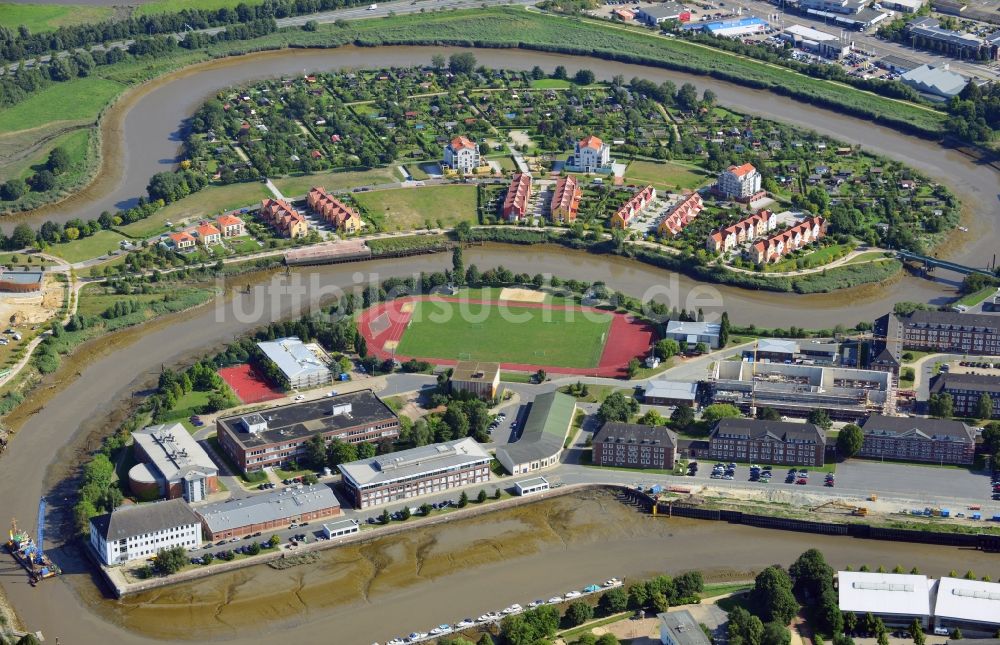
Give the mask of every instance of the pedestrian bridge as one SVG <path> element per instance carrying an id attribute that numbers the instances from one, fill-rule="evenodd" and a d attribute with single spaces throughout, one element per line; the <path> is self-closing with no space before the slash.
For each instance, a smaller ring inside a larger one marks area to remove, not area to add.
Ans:
<path id="1" fill-rule="evenodd" d="M 928 269 L 941 268 L 966 275 L 973 274 L 980 274 L 993 277 L 994 273 L 988 269 L 970 267 L 952 262 L 914 253 L 904 250 L 898 250 L 896 253 L 898 257 L 904 260 L 909 260 L 922 263 Z"/>

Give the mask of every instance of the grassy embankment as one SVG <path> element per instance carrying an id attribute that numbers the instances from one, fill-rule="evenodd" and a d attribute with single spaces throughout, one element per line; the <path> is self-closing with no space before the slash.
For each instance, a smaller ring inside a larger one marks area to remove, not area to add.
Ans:
<path id="1" fill-rule="evenodd" d="M 0 3 L 0 25 L 15 30 L 22 25 L 28 27 L 31 33 L 39 33 L 63 27 L 99 22 L 111 18 L 114 13 L 112 6 L 36 4 L 10 3 Z M 170 0 L 173 5 L 178 0 Z"/>

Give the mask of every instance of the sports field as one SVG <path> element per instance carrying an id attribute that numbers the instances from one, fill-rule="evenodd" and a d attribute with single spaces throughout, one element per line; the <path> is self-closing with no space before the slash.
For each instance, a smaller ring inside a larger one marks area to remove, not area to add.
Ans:
<path id="1" fill-rule="evenodd" d="M 532 307 L 508 303 L 460 303 L 444 301 L 416 301 L 409 322 L 396 350 L 402 355 L 459 360 L 473 360 L 543 364 L 559 367 L 590 368 L 598 365 L 613 317 L 609 314 L 575 309 Z"/>
<path id="2" fill-rule="evenodd" d="M 414 358 L 442 365 L 451 365 L 464 360 L 497 361 L 507 370 L 530 371 L 541 369 L 552 372 L 611 377 L 623 376 L 631 359 L 645 357 L 656 338 L 656 330 L 650 325 L 627 314 L 613 313 L 583 306 L 530 289 L 506 288 L 465 292 L 464 297 L 418 296 L 398 299 L 376 305 L 361 312 L 358 317 L 358 329 L 367 341 L 369 351 L 383 359 L 392 357 L 402 361 Z"/>

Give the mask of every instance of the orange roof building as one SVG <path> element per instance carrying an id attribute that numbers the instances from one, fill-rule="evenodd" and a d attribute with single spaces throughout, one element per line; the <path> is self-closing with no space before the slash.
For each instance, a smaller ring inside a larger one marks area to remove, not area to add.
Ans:
<path id="1" fill-rule="evenodd" d="M 357 211 L 349 207 L 331 195 L 322 187 L 312 187 L 307 196 L 307 202 L 310 208 L 339 231 L 347 233 L 352 233 L 361 229 L 361 220 Z"/>
<path id="2" fill-rule="evenodd" d="M 308 225 L 303 216 L 286 201 L 277 199 L 263 199 L 260 211 L 261 218 L 273 228 L 280 235 L 291 238 L 304 237 L 308 232 Z"/>
<path id="3" fill-rule="evenodd" d="M 647 185 L 646 187 L 636 193 L 615 212 L 611 219 L 610 224 L 611 228 L 624 230 L 628 227 L 636 215 L 640 213 L 652 203 L 656 196 L 655 188 L 651 185 Z"/>
<path id="4" fill-rule="evenodd" d="M 550 204 L 550 217 L 553 222 L 573 223 L 576 219 L 582 194 L 578 179 L 572 176 L 567 176 L 557 181 Z"/>
<path id="5" fill-rule="evenodd" d="M 569 158 L 566 165 L 567 170 L 574 172 L 593 173 L 611 173 L 613 161 L 610 157 L 610 146 L 595 135 L 589 135 L 575 143 L 574 153 Z"/>
<path id="6" fill-rule="evenodd" d="M 216 222 L 224 238 L 238 237 L 245 234 L 245 226 L 242 219 L 232 214 L 224 214 L 218 218 Z"/>
<path id="7" fill-rule="evenodd" d="M 507 191 L 503 206 L 502 212 L 503 218 L 509 222 L 516 222 L 520 221 L 526 217 L 532 188 L 532 179 L 528 174 L 518 173 L 514 177 Z"/>
<path id="8" fill-rule="evenodd" d="M 658 233 L 661 237 L 676 236 L 692 221 L 699 215 L 704 207 L 700 193 L 694 192 L 683 199 L 671 209 L 658 225 Z"/>

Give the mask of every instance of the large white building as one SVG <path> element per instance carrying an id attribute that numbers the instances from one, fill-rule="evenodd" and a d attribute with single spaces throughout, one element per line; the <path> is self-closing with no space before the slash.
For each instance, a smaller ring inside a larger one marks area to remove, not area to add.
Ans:
<path id="1" fill-rule="evenodd" d="M 452 139 L 444 148 L 444 165 L 453 170 L 463 173 L 471 173 L 480 166 L 480 155 L 478 147 L 475 143 L 466 137 L 459 136 Z"/>
<path id="2" fill-rule="evenodd" d="M 1000 626 L 1000 583 L 945 577 L 935 580 L 922 575 L 915 575 L 841 571 L 837 574 L 840 611 L 863 615 L 870 612 L 888 625 L 907 626 L 916 618 L 927 631 L 933 628 L 951 631 L 958 627 L 966 635 L 994 635 Z"/>
<path id="3" fill-rule="evenodd" d="M 570 156 L 566 166 L 567 170 L 575 172 L 594 173 L 607 173 L 612 171 L 612 161 L 610 157 L 610 146 L 594 135 L 590 135 L 575 143 L 574 154 Z"/>
<path id="4" fill-rule="evenodd" d="M 332 378 L 328 355 L 315 343 L 305 344 L 297 337 L 287 337 L 274 340 L 257 343 L 258 348 L 272 361 L 288 380 L 289 387 L 295 389 L 306 389 L 318 387 L 331 382 Z"/>
<path id="5" fill-rule="evenodd" d="M 535 397 L 520 437 L 517 441 L 500 446 L 496 450 L 496 458 L 510 474 L 517 475 L 530 473 L 557 465 L 575 414 L 575 398 L 559 392 L 548 392 Z"/>
<path id="6" fill-rule="evenodd" d="M 738 200 L 748 198 L 761 191 L 762 178 L 758 170 L 752 164 L 746 163 L 739 166 L 731 166 L 720 174 L 717 186 L 720 192 L 727 197 Z"/>
<path id="7" fill-rule="evenodd" d="M 120 506 L 111 513 L 90 518 L 90 543 L 104 564 L 115 565 L 156 555 L 159 550 L 180 546 L 187 549 L 201 544 L 201 522 L 185 501 L 180 498 L 147 504 Z"/>
<path id="8" fill-rule="evenodd" d="M 218 468 L 201 446 L 180 423 L 149 426 L 133 432 L 134 452 L 138 463 L 130 469 L 128 476 L 130 488 L 135 495 L 141 498 L 165 497 L 169 499 L 180 497 L 191 503 L 203 501 L 208 494 L 215 492 L 218 488 L 217 478 Z"/>

